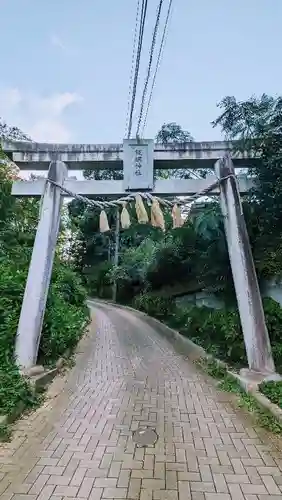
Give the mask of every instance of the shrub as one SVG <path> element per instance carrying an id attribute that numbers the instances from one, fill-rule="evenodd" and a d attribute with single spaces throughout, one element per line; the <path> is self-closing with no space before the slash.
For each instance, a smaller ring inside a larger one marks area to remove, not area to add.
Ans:
<path id="1" fill-rule="evenodd" d="M 0 260 L 0 414 L 11 414 L 21 401 L 25 407 L 30 407 L 35 401 L 31 388 L 26 380 L 21 377 L 13 358 L 15 339 L 25 284 L 27 273 L 27 265 L 22 265 L 17 259 L 13 260 L 2 256 Z M 86 293 L 78 276 L 71 270 L 57 261 L 55 265 L 52 280 L 43 327 L 39 353 L 39 363 L 48 364 L 55 362 L 67 349 L 72 350 L 81 336 L 89 316 L 88 310 L 86 306 Z"/>
<path id="2" fill-rule="evenodd" d="M 22 267 L 12 260 L 1 258 L 0 263 L 0 414 L 12 414 L 20 403 L 25 407 L 31 407 L 36 401 L 29 383 L 20 375 L 13 358 L 15 338 L 24 290 L 27 272 L 26 266 Z M 74 272 L 57 261 L 55 265 L 49 294 L 39 350 L 39 362 L 45 364 L 54 363 L 68 349 L 73 350 L 81 336 L 89 318 L 89 314 L 86 304 L 86 293 L 79 278 Z"/>
<path id="3" fill-rule="evenodd" d="M 29 383 L 19 373 L 17 368 L 13 362 L 6 362 L 0 364 L 0 415 L 12 415 L 15 410 L 21 403 L 26 408 L 30 408 L 37 402 L 37 398 L 34 394 Z"/>
<path id="4" fill-rule="evenodd" d="M 20 404 L 27 408 L 33 406 L 37 400 L 29 384 L 20 374 L 13 358 L 15 339 L 21 306 L 27 273 L 27 266 L 21 267 L 20 263 L 11 260 L 7 257 L 0 259 L 0 414 L 11 415 Z M 86 304 L 86 293 L 78 276 L 72 270 L 56 261 L 44 321 L 39 351 L 39 362 L 45 364 L 54 363 L 68 349 L 73 350 L 81 336 L 89 317 L 89 313 Z"/>
<path id="5" fill-rule="evenodd" d="M 271 402 L 277 405 L 281 408 L 282 408 L 282 381 L 271 381 L 267 382 L 263 382 L 259 387 L 260 392 L 262 392 L 265 396 L 269 398 Z"/>
<path id="6" fill-rule="evenodd" d="M 202 306 L 204 307 L 194 307 L 190 309 L 185 325 L 180 329 L 180 333 L 186 336 L 203 347 L 209 352 L 223 359 L 236 364 L 245 364 L 246 358 L 243 337 L 240 328 L 239 316 L 235 311 L 223 309 L 217 310 Z"/>
<path id="7" fill-rule="evenodd" d="M 84 269 L 84 276 L 86 281 L 86 285 L 89 293 L 92 297 L 108 298 L 112 298 L 112 285 L 110 277 L 110 272 L 112 268 L 112 263 L 105 261 L 107 262 L 98 263 L 94 266 Z"/>
<path id="8" fill-rule="evenodd" d="M 48 301 L 48 306 L 46 313 L 39 351 L 39 360 L 46 364 L 54 363 L 58 358 L 64 354 L 67 349 L 71 351 L 74 349 L 82 335 L 87 322 L 86 310 L 66 302 L 62 295 L 54 293 L 54 291 L 51 291 Z"/>
<path id="9" fill-rule="evenodd" d="M 271 298 L 265 298 L 263 301 L 264 310 L 265 314 L 266 322 L 269 334 L 273 355 L 277 370 L 280 371 L 282 368 L 282 344 L 281 340 L 282 318 L 282 309 L 278 302 L 277 302 Z"/>
<path id="10" fill-rule="evenodd" d="M 149 315 L 157 318 L 161 318 L 165 319 L 173 313 L 175 306 L 173 299 L 169 298 L 163 298 L 159 296 L 148 293 L 144 293 L 134 298 L 133 307 L 144 312 Z"/>
<path id="11" fill-rule="evenodd" d="M 21 307 L 26 277 L 26 270 L 17 269 L 16 265 L 7 259 L 0 261 L 0 365 L 5 362 L 12 359 L 14 347 L 15 336 Z"/>
<path id="12" fill-rule="evenodd" d="M 175 322 L 181 334 L 186 336 L 203 347 L 209 352 L 227 361 L 232 364 L 246 365 L 247 361 L 242 330 L 241 329 L 239 314 L 235 310 L 223 309 L 217 310 L 202 306 L 183 310 L 178 308 L 175 312 Z M 263 300 L 266 322 L 268 329 L 274 357 L 275 363 L 278 370 L 282 368 L 282 346 L 281 339 L 282 317 L 282 309 L 278 303 L 269 297 Z"/>
<path id="13" fill-rule="evenodd" d="M 35 401 L 32 390 L 27 380 L 21 377 L 13 356 L 15 339 L 31 254 L 37 222 L 39 204 L 36 200 L 18 199 L 11 196 L 11 180 L 14 174 L 12 167 L 0 162 L 0 181 L 1 185 L 0 194 L 0 414 L 7 414 L 11 415 L 21 402 L 26 407 L 33 405 Z M 81 335 L 89 316 L 88 310 L 86 306 L 86 294 L 79 277 L 56 256 L 54 267 L 51 288 L 49 294 L 39 350 L 40 361 L 45 364 L 53 362 L 68 349 L 73 349 Z"/>
<path id="14" fill-rule="evenodd" d="M 84 307 L 87 299 L 86 289 L 83 287 L 82 282 L 78 274 L 64 264 L 58 261 L 54 267 L 54 272 L 53 272 L 51 289 L 53 290 L 53 293 L 57 293 L 68 303 L 77 307 Z"/>
<path id="15" fill-rule="evenodd" d="M 194 342 L 200 345 L 210 353 L 234 365 L 246 366 L 247 362 L 243 336 L 238 311 L 230 309 L 212 309 L 205 306 L 199 307 L 177 307 L 171 298 L 163 298 L 154 294 L 144 293 L 135 298 L 133 304 L 135 308 L 143 311 L 150 315 L 163 320 L 170 326 L 177 329 L 181 334 L 188 337 Z M 282 344 L 281 340 L 282 316 L 282 309 L 278 303 L 270 298 L 266 298 L 263 302 L 266 320 L 273 352 L 274 359 L 277 369 L 281 371 L 282 365 Z"/>

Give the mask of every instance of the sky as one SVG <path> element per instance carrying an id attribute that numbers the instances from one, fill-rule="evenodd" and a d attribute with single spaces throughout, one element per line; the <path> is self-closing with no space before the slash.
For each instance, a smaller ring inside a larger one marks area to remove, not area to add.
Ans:
<path id="1" fill-rule="evenodd" d="M 17 125 L 37 142 L 118 143 L 124 139 L 137 0 L 0 0 L 1 35 L 0 116 L 11 125 Z M 282 0 L 196 0 L 173 0 L 173 6 L 164 53 L 154 92 L 144 136 L 152 139 L 164 122 L 177 122 L 198 141 L 216 140 L 221 138 L 220 130 L 213 129 L 210 122 L 220 114 L 216 105 L 225 95 L 233 95 L 240 99 L 246 99 L 253 94 L 267 93 L 274 95 L 281 93 L 282 69 L 281 58 L 282 36 Z M 137 90 L 137 104 L 139 104 L 149 57 L 149 49 L 158 0 L 149 0 L 148 20 L 145 29 L 144 52 L 141 59 L 140 85 Z M 165 12 L 169 2 L 165 0 L 164 4 Z"/>

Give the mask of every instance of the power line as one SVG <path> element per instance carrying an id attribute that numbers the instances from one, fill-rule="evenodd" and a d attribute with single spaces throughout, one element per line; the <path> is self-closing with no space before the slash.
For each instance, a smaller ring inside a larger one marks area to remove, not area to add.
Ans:
<path id="1" fill-rule="evenodd" d="M 140 61 L 142 49 L 145 23 L 147 11 L 148 0 L 142 0 L 141 16 L 140 20 L 138 45 L 136 58 L 135 71 L 132 92 L 132 96 L 130 109 L 128 129 L 127 137 L 129 138 L 131 133 L 132 125 L 132 120 L 135 103 L 137 86 L 139 73 Z"/>
<path id="2" fill-rule="evenodd" d="M 127 115 L 126 117 L 125 136 L 126 136 L 129 123 L 130 102 L 130 98 L 132 94 L 133 75 L 134 71 L 134 65 L 136 50 L 137 36 L 138 28 L 138 24 L 140 8 L 140 0 L 138 0 L 137 4 L 136 15 L 133 46 L 131 67 L 130 78 L 128 97 Z"/>
<path id="3" fill-rule="evenodd" d="M 168 25 L 169 20 L 171 12 L 172 2 L 172 0 L 170 0 L 164 28 L 162 37 L 159 51 L 155 70 L 152 82 L 151 90 L 149 98 L 147 105 L 144 121 L 143 123 L 141 135 L 143 135 L 144 129 L 146 125 L 149 110 L 155 85 L 157 75 L 160 65 L 161 57 L 163 52 Z"/>
<path id="4" fill-rule="evenodd" d="M 145 101 L 146 96 L 147 92 L 148 84 L 150 76 L 152 64 L 154 51 L 156 43 L 156 39 L 159 26 L 161 10 L 162 8 L 163 0 L 160 0 L 159 5 L 157 10 L 157 14 L 155 26 L 154 28 L 152 40 L 150 52 L 149 61 L 144 87 L 141 101 L 140 110 L 137 128 L 136 134 L 138 137 L 142 119 Z"/>

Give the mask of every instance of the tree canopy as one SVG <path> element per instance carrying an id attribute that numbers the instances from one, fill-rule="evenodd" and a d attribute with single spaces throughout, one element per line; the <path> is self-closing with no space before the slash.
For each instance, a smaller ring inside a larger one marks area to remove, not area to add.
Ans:
<path id="1" fill-rule="evenodd" d="M 6 139 L 6 140 L 17 141 L 30 141 L 31 139 L 28 135 L 24 134 L 18 127 L 12 126 L 7 125 L 5 121 L 0 117 L 0 141 Z"/>
<path id="2" fill-rule="evenodd" d="M 256 258 L 259 262 L 259 268 L 264 274 L 269 276 L 275 272 L 279 274 L 282 270 L 282 248 L 281 244 L 282 218 L 282 171 L 281 167 L 282 157 L 282 98 L 269 96 L 264 94 L 258 97 L 254 96 L 245 101 L 238 101 L 232 96 L 225 97 L 218 105 L 222 111 L 218 118 L 213 122 L 213 126 L 219 126 L 227 139 L 233 141 L 235 150 L 246 151 L 251 151 L 258 157 L 258 161 L 253 163 L 252 174 L 256 184 L 248 197 L 248 204 L 244 204 L 250 235 L 253 240 L 253 247 Z"/>
<path id="3" fill-rule="evenodd" d="M 163 124 L 156 136 L 156 142 L 164 145 L 168 144 L 179 143 L 186 143 L 191 142 L 194 140 L 190 132 L 183 130 L 180 125 L 173 122 Z"/>

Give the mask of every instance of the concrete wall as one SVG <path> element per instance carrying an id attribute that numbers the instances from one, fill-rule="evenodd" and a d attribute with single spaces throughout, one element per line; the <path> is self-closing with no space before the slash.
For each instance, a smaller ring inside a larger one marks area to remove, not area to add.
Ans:
<path id="1" fill-rule="evenodd" d="M 204 291 L 193 294 L 186 295 L 176 299 L 176 304 L 186 307 L 191 306 L 195 306 L 199 307 L 204 306 L 212 308 L 217 309 L 224 307 L 224 302 L 221 300 L 214 294 L 207 292 Z"/>
<path id="2" fill-rule="evenodd" d="M 262 295 L 265 297 L 270 297 L 276 301 L 282 306 L 282 282 L 280 282 L 276 283 L 275 281 L 271 281 L 267 283 L 266 283 L 265 287 L 264 287 Z"/>
<path id="3" fill-rule="evenodd" d="M 176 299 L 177 304 L 186 307 L 193 305 L 199 307 L 204 306 L 216 309 L 224 308 L 224 301 L 220 299 L 214 294 L 209 292 L 202 291 L 200 292 L 183 296 Z M 282 282 L 278 283 L 274 281 L 269 281 L 264 287 L 262 293 L 262 297 L 270 297 L 277 301 L 282 307 Z"/>

